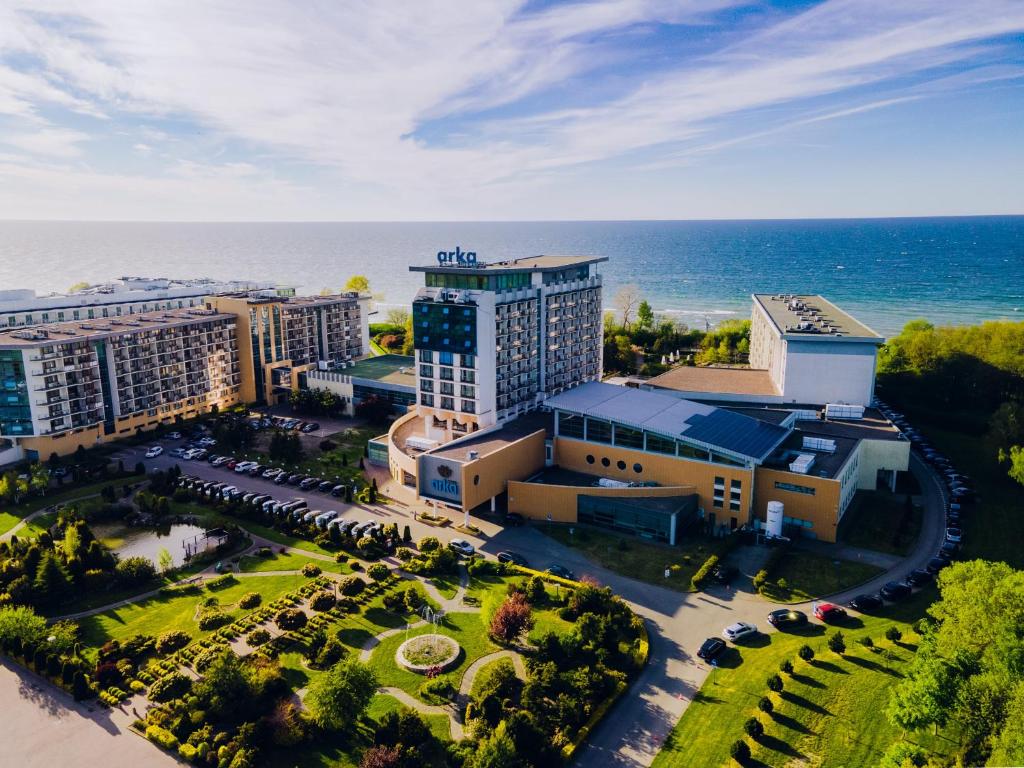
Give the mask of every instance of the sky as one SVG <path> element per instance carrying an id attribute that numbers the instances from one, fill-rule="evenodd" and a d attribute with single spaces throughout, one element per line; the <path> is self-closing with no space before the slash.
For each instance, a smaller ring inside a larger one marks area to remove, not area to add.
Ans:
<path id="1" fill-rule="evenodd" d="M 224 221 L 340 221 L 781 218 L 1024 213 L 1024 0 L 825 0 L 821 2 L 747 2 L 728 0 L 599 0 L 567 3 L 506 0 L 446 0 L 289 2 L 0 0 L 0 219 Z"/>

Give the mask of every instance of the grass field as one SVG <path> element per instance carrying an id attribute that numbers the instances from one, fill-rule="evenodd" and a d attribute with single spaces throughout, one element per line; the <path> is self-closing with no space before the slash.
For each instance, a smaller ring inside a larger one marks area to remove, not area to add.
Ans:
<path id="1" fill-rule="evenodd" d="M 867 581 L 881 573 L 883 569 L 866 563 L 844 560 L 838 560 L 801 550 L 789 552 L 774 569 L 771 580 L 764 586 L 763 593 L 766 598 L 778 602 L 802 602 L 845 590 Z M 784 578 L 786 587 L 782 588 L 778 585 Z"/>
<path id="2" fill-rule="evenodd" d="M 808 626 L 806 634 L 774 633 L 762 637 L 761 647 L 746 647 L 731 652 L 735 656 L 709 677 L 666 741 L 654 764 L 655 768 L 731 766 L 729 746 L 743 735 L 743 723 L 750 717 L 759 717 L 766 729 L 760 741 L 746 740 L 752 751 L 751 766 L 820 766 L 826 768 L 876 765 L 883 752 L 902 735 L 899 729 L 889 724 L 884 714 L 891 687 L 901 679 L 918 642 L 909 625 L 935 596 L 934 590 L 925 590 L 903 605 L 889 609 L 890 617 L 866 617 L 855 619 L 843 630 L 848 651 L 841 657 L 827 650 L 825 640 L 834 629 L 823 630 L 820 625 Z M 768 693 L 765 681 L 788 658 L 794 665 L 794 676 L 784 675 L 784 693 L 770 695 L 776 708 L 771 717 L 757 711 L 757 702 Z M 930 733 L 909 735 L 908 739 L 942 755 L 956 747 L 955 734 L 943 733 L 934 738 Z M 895 623 L 905 635 L 898 645 L 884 639 L 885 629 Z M 798 659 L 797 651 L 805 642 L 815 650 L 816 659 L 809 664 Z M 872 651 L 858 644 L 857 639 L 869 635 L 879 650 Z"/>
<path id="3" fill-rule="evenodd" d="M 348 563 L 340 563 L 307 557 L 293 552 L 280 553 L 274 552 L 268 557 L 257 555 L 251 555 L 242 557 L 239 562 L 240 572 L 282 571 L 299 570 L 307 563 L 313 563 L 324 571 L 339 574 L 350 574 L 352 570 Z"/>
<path id="4" fill-rule="evenodd" d="M 367 716 L 378 722 L 387 712 L 392 711 L 401 712 L 409 709 L 393 697 L 385 694 L 378 694 L 373 698 L 367 711 Z M 446 715 L 428 715 L 420 714 L 435 737 L 443 741 L 451 741 L 450 720 Z"/>
<path id="5" fill-rule="evenodd" d="M 212 596 L 217 598 L 222 609 L 236 618 L 249 612 L 237 607 L 237 601 L 245 594 L 253 591 L 261 593 L 264 605 L 308 581 L 305 577 L 296 575 L 241 577 L 237 583 L 223 589 L 212 591 L 204 589 L 200 595 L 157 596 L 79 620 L 83 645 L 95 650 L 111 639 L 123 640 L 137 633 L 157 636 L 169 630 L 181 630 L 197 638 L 212 633 L 200 631 L 195 618 L 197 610 L 204 599 Z"/>
<path id="6" fill-rule="evenodd" d="M 647 542 L 633 536 L 622 536 L 579 525 L 572 527 L 572 534 L 568 526 L 545 526 L 537 525 L 537 529 L 565 545 L 578 549 L 582 554 L 606 568 L 622 575 L 684 592 L 691 591 L 691 579 L 694 573 L 711 554 L 719 554 L 719 542 L 709 539 L 683 537 L 682 544 L 672 547 Z M 668 580 L 664 576 L 664 570 L 670 566 L 677 566 Z"/>
<path id="7" fill-rule="evenodd" d="M 912 505 L 908 511 L 906 504 L 906 495 L 890 493 L 886 491 L 863 491 L 857 493 L 853 503 L 842 519 L 839 532 L 840 542 L 859 547 L 897 555 L 906 555 L 914 545 L 921 529 L 923 509 L 920 505 Z M 903 532 L 898 531 L 904 515 L 908 515 L 908 523 Z"/>
<path id="8" fill-rule="evenodd" d="M 62 488 L 51 489 L 46 496 L 30 496 L 17 505 L 6 503 L 0 511 L 0 535 L 4 534 L 16 525 L 25 517 L 37 510 L 58 504 L 67 503 L 76 499 L 99 494 L 102 489 L 107 486 L 121 486 L 127 483 L 139 482 L 140 478 L 133 475 L 128 477 L 108 480 L 61 489 Z"/>

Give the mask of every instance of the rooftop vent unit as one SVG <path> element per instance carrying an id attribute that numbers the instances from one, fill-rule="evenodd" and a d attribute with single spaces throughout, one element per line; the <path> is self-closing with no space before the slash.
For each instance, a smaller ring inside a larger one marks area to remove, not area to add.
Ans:
<path id="1" fill-rule="evenodd" d="M 865 410 L 863 405 L 856 405 L 836 403 L 826 404 L 825 411 L 826 419 L 857 420 L 863 419 Z"/>
<path id="2" fill-rule="evenodd" d="M 469 450 L 467 454 L 467 460 L 471 461 L 479 458 L 479 452 L 476 450 Z"/>
<path id="3" fill-rule="evenodd" d="M 815 437 L 803 436 L 802 447 L 805 449 L 829 453 L 836 453 L 836 445 L 835 440 Z"/>
<path id="4" fill-rule="evenodd" d="M 49 338 L 49 332 L 45 329 L 34 329 L 19 330 L 11 332 L 11 337 L 26 340 L 41 340 Z"/>
<path id="5" fill-rule="evenodd" d="M 812 454 L 800 453 L 789 465 L 790 472 L 807 475 L 815 461 L 815 456 Z"/>

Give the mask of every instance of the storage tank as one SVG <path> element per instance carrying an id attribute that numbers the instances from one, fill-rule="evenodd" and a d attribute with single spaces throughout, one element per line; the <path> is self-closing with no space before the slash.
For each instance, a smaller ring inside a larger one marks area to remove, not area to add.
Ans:
<path id="1" fill-rule="evenodd" d="M 767 505 L 766 532 L 769 537 L 781 537 L 783 528 L 784 506 L 782 502 L 776 501 L 769 501 Z"/>

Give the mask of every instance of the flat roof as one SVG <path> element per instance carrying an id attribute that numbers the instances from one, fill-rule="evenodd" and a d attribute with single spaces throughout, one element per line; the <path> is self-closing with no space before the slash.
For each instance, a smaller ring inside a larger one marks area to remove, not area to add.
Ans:
<path id="1" fill-rule="evenodd" d="M 896 441 L 905 439 L 897 427 L 890 422 L 877 410 L 873 408 L 866 408 L 862 419 L 797 420 L 796 424 L 797 428 L 807 431 L 811 431 L 826 437 L 845 437 L 857 439 L 886 440 Z"/>
<path id="2" fill-rule="evenodd" d="M 767 370 L 747 368 L 709 367 L 679 366 L 646 381 L 646 385 L 683 392 L 716 393 L 773 396 L 782 394 L 775 387 Z"/>
<path id="3" fill-rule="evenodd" d="M 357 292 L 339 294 L 308 296 L 251 295 L 247 293 L 241 293 L 236 295 L 226 294 L 227 298 L 245 299 L 246 303 L 254 305 L 276 303 L 292 306 L 311 306 L 324 305 L 358 300 L 360 296 Z"/>
<path id="4" fill-rule="evenodd" d="M 790 294 L 753 294 L 752 298 L 765 312 L 779 333 L 790 338 L 840 340 L 849 338 L 871 340 L 880 344 L 885 340 L 876 332 L 820 295 Z M 798 327 L 803 321 L 812 324 L 810 329 L 802 330 Z"/>
<path id="5" fill-rule="evenodd" d="M 505 424 L 498 429 L 481 435 L 459 440 L 457 444 L 449 443 L 426 452 L 430 455 L 441 457 L 463 463 L 469 462 L 468 453 L 476 450 L 479 459 L 504 448 L 517 441 L 540 430 L 544 430 L 547 436 L 553 435 L 553 416 L 549 413 L 535 411 L 523 415 Z"/>
<path id="6" fill-rule="evenodd" d="M 860 441 L 852 438 L 825 435 L 813 430 L 796 429 L 790 435 L 764 462 L 764 467 L 787 472 L 798 478 L 802 476 L 835 479 Z M 835 451 L 832 453 L 803 447 L 803 437 L 827 437 L 835 442 Z M 789 464 L 798 454 L 811 454 L 815 456 L 815 460 L 807 473 L 790 472 Z"/>
<path id="7" fill-rule="evenodd" d="M 611 385 L 599 382 L 588 382 L 550 398 L 545 403 L 547 407 L 622 424 L 669 437 L 682 439 L 759 461 L 764 459 L 788 433 L 788 429 L 724 409 L 658 392 Z"/>
<path id="8" fill-rule="evenodd" d="M 198 308 L 152 312 L 97 319 L 45 324 L 0 330 L 0 347 L 36 347 L 137 333 L 153 329 L 195 324 L 220 319 L 235 321 L 236 315 Z"/>
<path id="9" fill-rule="evenodd" d="M 377 381 L 414 388 L 416 384 L 415 363 L 415 357 L 396 354 L 387 354 L 378 356 L 368 357 L 357 361 L 352 365 L 336 371 L 352 377 Z"/>
<path id="10" fill-rule="evenodd" d="M 414 265 L 409 267 L 410 271 L 417 272 L 439 272 L 454 273 L 477 272 L 510 271 L 556 271 L 564 268 L 608 261 L 608 257 L 602 256 L 558 255 L 538 255 L 490 263 L 479 262 L 473 265 Z"/>

